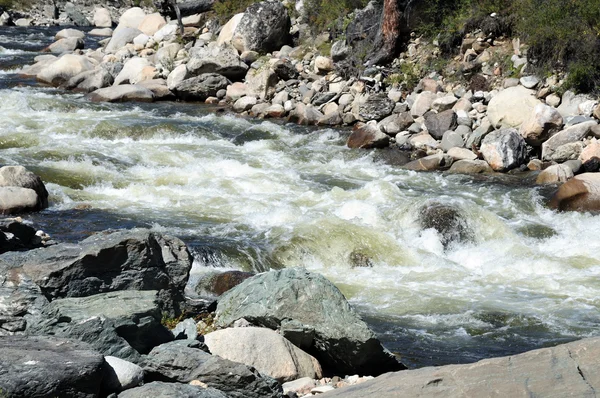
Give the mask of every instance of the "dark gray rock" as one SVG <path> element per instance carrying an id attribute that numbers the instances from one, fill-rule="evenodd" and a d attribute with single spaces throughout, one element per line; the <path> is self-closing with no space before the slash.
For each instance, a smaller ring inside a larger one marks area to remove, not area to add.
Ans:
<path id="1" fill-rule="evenodd" d="M 164 344 L 153 349 L 146 358 L 143 364 L 147 381 L 159 381 L 188 383 L 193 380 L 200 380 L 210 387 L 223 391 L 229 396 L 235 398 L 259 398 L 280 397 L 282 393 L 281 387 L 276 380 L 267 376 L 263 376 L 254 369 L 242 364 L 211 355 L 199 349 L 199 342 L 192 340 L 179 340 L 170 343 Z"/>
<path id="2" fill-rule="evenodd" d="M 212 73 L 206 73 L 192 78 L 186 79 L 175 86 L 174 90 L 178 98 L 185 100 L 191 100 L 202 101 L 211 96 L 216 96 L 217 92 L 222 89 L 226 89 L 230 82 L 223 76 Z"/>
<path id="3" fill-rule="evenodd" d="M 74 89 L 78 91 L 86 92 L 86 93 L 110 86 L 114 83 L 114 78 L 109 71 L 103 68 L 98 68 L 91 71 L 86 71 L 79 74 L 70 79 L 66 84 L 66 88 L 71 90 Z"/>
<path id="4" fill-rule="evenodd" d="M 33 250 L 23 253 L 11 252 L 0 255 L 1 260 L 13 265 L 14 273 L 25 275 L 38 285 L 46 297 L 50 299 L 69 297 L 83 297 L 105 292 L 124 290 L 158 290 L 162 310 L 173 315 L 179 313 L 179 306 L 184 300 L 183 291 L 187 282 L 192 261 L 192 257 L 183 242 L 177 238 L 155 233 L 145 229 L 134 229 L 94 235 L 77 244 L 59 244 L 46 248 Z"/>
<path id="5" fill-rule="evenodd" d="M 0 338 L 0 393 L 4 398 L 29 397 L 94 398 L 99 396 L 103 374 L 103 356 L 86 343 L 48 336 L 10 336 Z"/>
<path id="6" fill-rule="evenodd" d="M 282 59 L 275 62 L 271 67 L 273 70 L 281 80 L 288 81 L 293 79 L 297 79 L 299 76 L 298 72 L 290 61 L 286 59 Z"/>
<path id="7" fill-rule="evenodd" d="M 28 250 L 43 247 L 44 245 L 41 238 L 36 235 L 37 230 L 33 227 L 17 220 L 18 219 L 6 219 L 0 220 L 0 254 L 9 251 L 13 251 Z"/>
<path id="8" fill-rule="evenodd" d="M 97 350 L 103 354 L 113 356 L 133 362 L 138 362 L 141 354 L 146 354 L 156 346 L 173 340 L 173 334 L 161 324 L 162 315 L 158 304 L 156 291 L 120 291 L 95 295 L 90 297 L 57 299 L 53 301 L 45 307 L 39 316 L 30 319 L 27 328 L 27 333 L 34 335 L 52 335 L 79 339 L 90 344 Z"/>
<path id="9" fill-rule="evenodd" d="M 437 140 L 441 140 L 445 132 L 449 130 L 454 130 L 458 126 L 456 113 L 451 109 L 439 113 L 429 112 L 424 115 L 425 119 L 425 125 L 430 135 Z"/>
<path id="10" fill-rule="evenodd" d="M 383 93 L 378 94 L 370 95 L 366 101 L 359 106 L 358 115 L 367 121 L 372 120 L 380 120 L 391 114 L 395 106 L 395 102 L 387 97 L 387 95 Z"/>
<path id="11" fill-rule="evenodd" d="M 465 242 L 472 239 L 472 232 L 468 224 L 466 217 L 459 208 L 454 206 L 437 202 L 431 202 L 420 208 L 418 215 L 418 220 L 422 229 L 427 229 L 431 228 L 436 230 L 439 234 L 441 242 L 446 249 L 452 242 Z"/>
<path id="12" fill-rule="evenodd" d="M 74 25 L 79 26 L 85 26 L 83 27 L 93 26 L 92 24 L 85 16 L 81 11 L 80 6 L 76 6 L 74 3 L 68 2 L 64 5 L 64 10 Z"/>
<path id="13" fill-rule="evenodd" d="M 171 331 L 173 335 L 176 340 L 195 340 L 198 336 L 198 332 L 196 322 L 191 318 L 187 318 L 177 324 L 175 328 Z"/>
<path id="14" fill-rule="evenodd" d="M 312 100 L 313 105 L 318 106 L 322 105 L 328 102 L 333 99 L 336 95 L 336 93 L 334 92 L 326 92 L 324 93 L 320 93 L 316 94 L 314 98 Z"/>
<path id="15" fill-rule="evenodd" d="M 255 3 L 248 7 L 234 32 L 233 39 L 234 45 L 241 51 L 249 50 L 264 53 L 270 52 L 278 50 L 284 45 L 288 43 L 290 38 L 289 34 L 291 23 L 286 7 L 280 1 L 263 1 L 265 2 Z"/>
<path id="16" fill-rule="evenodd" d="M 370 329 L 352 310 L 341 292 L 330 282 L 322 276 L 299 268 L 291 268 L 257 275 L 243 282 L 222 296 L 217 307 L 217 325 L 223 327 L 229 326 L 239 319 L 244 318 L 253 325 L 276 329 L 285 321 L 295 321 L 298 326 L 296 334 L 315 337 L 309 346 L 300 347 L 316 357 L 324 368 L 336 374 L 379 374 L 404 368 L 381 344 Z M 293 343 L 298 340 L 290 336 Z"/>
<path id="17" fill-rule="evenodd" d="M 118 398 L 139 398 L 143 397 L 162 398 L 171 398 L 175 397 L 180 398 L 230 398 L 230 396 L 216 389 L 177 383 L 151 382 L 140 387 L 134 388 L 123 392 L 118 395 Z"/>
<path id="18" fill-rule="evenodd" d="M 254 275 L 254 273 L 234 270 L 220 272 L 216 270 L 213 272 L 207 272 L 203 273 L 195 287 L 195 292 L 202 297 L 216 298 L 232 288 L 240 284 L 240 283 Z"/>
<path id="19" fill-rule="evenodd" d="M 233 81 L 242 81 L 248 70 L 248 65 L 241 60 L 236 50 L 232 47 L 228 45 L 212 45 L 205 47 L 195 47 L 190 50 L 190 58 L 187 64 L 188 77 L 198 76 L 205 73 L 213 73 L 222 75 Z"/>

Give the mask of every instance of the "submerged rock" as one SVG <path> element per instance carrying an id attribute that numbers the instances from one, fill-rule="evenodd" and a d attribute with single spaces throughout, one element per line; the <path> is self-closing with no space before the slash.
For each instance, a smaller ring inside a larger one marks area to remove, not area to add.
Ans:
<path id="1" fill-rule="evenodd" d="M 370 329 L 352 310 L 341 292 L 330 282 L 322 276 L 297 268 L 289 268 L 279 271 L 273 271 L 257 275 L 245 281 L 222 296 L 217 307 L 217 325 L 221 327 L 232 325 L 236 320 L 244 318 L 253 325 L 275 329 L 291 322 L 299 327 L 293 332 L 299 334 L 296 338 L 289 336 L 292 342 L 317 358 L 324 367 L 337 373 L 379 374 L 385 372 L 404 368 L 381 344 Z"/>
<path id="2" fill-rule="evenodd" d="M 464 215 L 457 207 L 437 202 L 433 202 L 424 206 L 419 210 L 418 219 L 420 225 L 422 229 L 427 229 L 431 228 L 436 230 L 439 234 L 441 243 L 446 248 L 453 243 L 458 243 L 468 241 L 472 238 L 470 229 Z"/>
<path id="3" fill-rule="evenodd" d="M 600 211 L 600 173 L 585 173 L 576 176 L 561 186 L 549 202 L 549 206 L 554 209 L 563 210 L 590 211 Z"/>

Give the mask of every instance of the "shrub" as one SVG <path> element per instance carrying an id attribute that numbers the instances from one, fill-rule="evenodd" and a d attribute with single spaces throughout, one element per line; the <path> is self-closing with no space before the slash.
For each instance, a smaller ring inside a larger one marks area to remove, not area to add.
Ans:
<path id="1" fill-rule="evenodd" d="M 217 0 L 213 5 L 213 9 L 221 22 L 225 22 L 229 19 L 236 14 L 243 12 L 251 5 L 255 3 L 262 1 L 260 0 Z"/>
<path id="2" fill-rule="evenodd" d="M 368 2 L 367 0 L 305 0 L 304 5 L 305 15 L 313 33 L 320 33 L 329 28 L 333 28 L 337 21 L 340 20 L 342 26 L 346 26 L 350 22 L 342 20 L 344 17 L 355 10 L 364 8 Z"/>

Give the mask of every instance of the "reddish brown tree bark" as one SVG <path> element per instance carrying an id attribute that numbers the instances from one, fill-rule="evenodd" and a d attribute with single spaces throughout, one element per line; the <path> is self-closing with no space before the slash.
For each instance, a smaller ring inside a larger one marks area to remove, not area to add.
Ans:
<path id="1" fill-rule="evenodd" d="M 401 13 L 398 7 L 398 0 L 384 0 L 380 30 L 378 38 L 378 50 L 376 50 L 375 54 L 371 59 L 371 64 L 385 63 L 391 60 L 396 54 L 398 47 L 400 33 Z"/>

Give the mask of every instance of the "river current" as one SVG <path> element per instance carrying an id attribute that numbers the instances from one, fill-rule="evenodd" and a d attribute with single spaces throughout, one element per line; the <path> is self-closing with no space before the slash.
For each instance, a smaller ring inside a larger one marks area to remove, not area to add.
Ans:
<path id="1" fill-rule="evenodd" d="M 101 104 L 88 102 L 82 95 L 37 85 L 34 80 L 21 78 L 17 72 L 51 42 L 56 28 L 0 28 L 0 165 L 22 165 L 42 176 L 50 193 L 50 209 L 26 217 L 59 241 L 79 241 L 92 233 L 111 228 L 147 227 L 182 238 L 195 254 L 195 274 L 207 267 L 264 271 L 273 268 L 300 266 L 322 274 L 335 283 L 389 349 L 400 354 L 409 367 L 471 362 L 488 357 L 506 355 L 600 334 L 600 216 L 582 213 L 558 213 L 545 208 L 544 192 L 518 178 L 486 178 L 406 171 L 380 162 L 375 151 L 350 150 L 344 146 L 349 131 L 341 129 L 301 127 L 280 122 L 246 119 L 203 104 L 166 102 L 149 104 Z M 444 248 L 440 235 L 433 229 L 421 230 L 418 220 L 419 208 L 433 202 L 453 205 L 463 214 L 471 239 Z M 355 252 L 369 259 L 372 267 L 352 268 L 350 259 Z"/>

